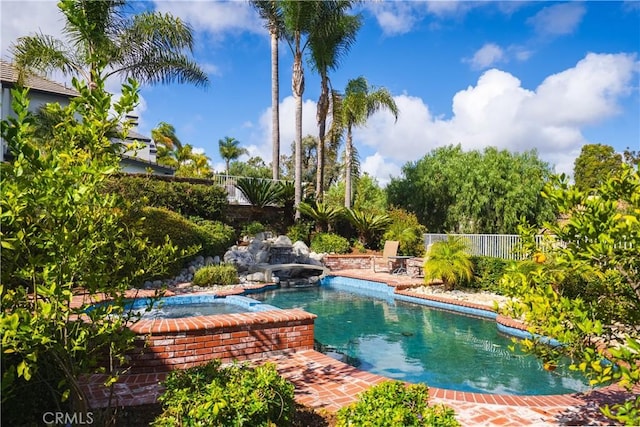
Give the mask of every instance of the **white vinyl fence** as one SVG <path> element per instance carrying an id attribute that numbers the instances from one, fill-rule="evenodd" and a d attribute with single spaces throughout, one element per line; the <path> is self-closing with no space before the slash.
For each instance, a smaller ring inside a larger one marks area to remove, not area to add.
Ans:
<path id="1" fill-rule="evenodd" d="M 246 199 L 242 193 L 236 186 L 239 179 L 244 177 L 233 176 L 229 176 L 222 174 L 215 174 L 211 179 L 215 185 L 223 188 L 227 191 L 229 203 L 235 204 L 246 205 L 250 204 L 248 200 Z M 253 179 L 257 179 L 269 181 L 274 182 L 283 181 L 285 180 L 276 180 L 265 178 L 251 178 Z"/>
<path id="2" fill-rule="evenodd" d="M 486 256 L 507 259 L 522 259 L 521 239 L 519 235 L 485 234 L 434 234 L 428 233 L 424 235 L 425 247 L 428 249 L 430 245 L 438 241 L 447 240 L 448 236 L 463 238 L 469 244 L 469 254 L 476 256 Z M 536 237 L 536 243 L 540 246 L 543 241 L 543 236 L 540 235 Z"/>

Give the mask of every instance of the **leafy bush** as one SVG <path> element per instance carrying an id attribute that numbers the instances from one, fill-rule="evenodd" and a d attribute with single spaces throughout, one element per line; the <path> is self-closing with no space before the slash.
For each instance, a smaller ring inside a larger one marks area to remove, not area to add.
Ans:
<path id="1" fill-rule="evenodd" d="M 422 256 L 425 251 L 423 234 L 427 231 L 425 226 L 420 224 L 415 214 L 399 208 L 394 208 L 389 211 L 388 215 L 392 222 L 383 236 L 383 241 L 390 240 L 399 241 L 399 254 L 413 256 Z"/>
<path id="2" fill-rule="evenodd" d="M 197 226 L 196 230 L 200 237 L 202 248 L 201 253 L 206 256 L 223 255 L 231 245 L 233 245 L 236 239 L 236 233 L 234 228 L 228 225 L 218 221 L 205 220 L 195 217 L 191 219 Z"/>
<path id="3" fill-rule="evenodd" d="M 286 234 L 292 242 L 301 241 L 306 244 L 310 244 L 310 236 L 312 227 L 312 224 L 304 221 L 299 221 L 293 225 L 288 228 Z"/>
<path id="4" fill-rule="evenodd" d="M 263 232 L 266 230 L 265 226 L 261 223 L 257 221 L 253 221 L 243 226 L 241 233 L 244 236 L 254 236 L 259 233 Z"/>
<path id="5" fill-rule="evenodd" d="M 405 426 L 459 426 L 453 410 L 443 405 L 428 407 L 428 387 L 423 384 L 406 385 L 399 381 L 385 381 L 371 388 L 360 395 L 358 401 L 339 410 L 337 414 L 337 427 L 373 425 L 381 427 Z"/>
<path id="6" fill-rule="evenodd" d="M 232 265 L 225 264 L 221 265 L 211 265 L 200 268 L 194 273 L 193 284 L 199 286 L 206 286 L 221 285 L 223 286 L 237 284 L 238 282 L 237 269 Z"/>
<path id="7" fill-rule="evenodd" d="M 473 266 L 474 275 L 473 279 L 469 282 L 469 286 L 471 287 L 494 292 L 499 292 L 500 288 L 500 281 L 510 263 L 511 262 L 500 258 L 481 256 L 472 256 L 471 259 Z"/>
<path id="8" fill-rule="evenodd" d="M 159 208 L 165 208 L 179 213 L 186 217 L 196 216 L 210 220 L 223 220 L 225 209 L 228 204 L 225 190 L 215 185 L 196 184 L 187 182 L 166 181 L 149 176 L 138 176 L 120 175 L 111 179 L 108 187 L 109 191 L 117 193 L 123 196 L 125 200 L 144 200 L 146 205 Z"/>
<path id="9" fill-rule="evenodd" d="M 159 400 L 163 405 L 163 413 L 157 417 L 152 425 L 157 427 L 180 426 L 270 426 L 274 425 L 283 426 L 290 425 L 294 407 L 294 386 L 278 374 L 274 364 L 268 363 L 254 368 L 236 364 L 221 369 L 219 359 L 205 365 L 184 370 L 171 372 L 163 384 L 167 388 Z"/>
<path id="10" fill-rule="evenodd" d="M 344 208 L 340 207 L 336 207 L 320 202 L 315 202 L 313 205 L 303 202 L 298 205 L 298 210 L 303 214 L 311 218 L 315 221 L 316 229 L 319 232 L 332 231 L 333 224 L 341 214 Z"/>
<path id="11" fill-rule="evenodd" d="M 342 254 L 350 252 L 350 246 L 349 241 L 345 238 L 336 234 L 330 233 L 319 233 L 314 236 L 310 248 L 311 250 L 318 253 L 333 253 Z"/>

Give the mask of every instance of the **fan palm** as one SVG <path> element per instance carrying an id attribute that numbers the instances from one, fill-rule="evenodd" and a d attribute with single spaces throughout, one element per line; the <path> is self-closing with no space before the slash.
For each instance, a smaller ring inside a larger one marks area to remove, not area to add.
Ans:
<path id="1" fill-rule="evenodd" d="M 367 80 L 362 76 L 348 81 L 342 104 L 342 118 L 341 123 L 346 129 L 347 134 L 345 148 L 345 207 L 349 208 L 351 205 L 352 193 L 352 181 L 351 183 L 353 141 L 352 132 L 354 127 L 363 126 L 371 115 L 380 110 L 387 109 L 395 116 L 396 120 L 399 112 L 396 104 L 392 96 L 388 90 L 384 88 L 374 88 L 369 86 Z"/>
<path id="2" fill-rule="evenodd" d="M 192 52 L 193 42 L 191 28 L 179 18 L 166 14 L 146 12 L 132 16 L 125 15 L 126 0 L 61 0 L 58 5 L 65 18 L 64 32 L 67 38 L 63 41 L 42 33 L 18 38 L 11 48 L 15 63 L 24 77 L 24 72 L 39 72 L 48 74 L 57 69 L 65 74 L 79 77 L 88 82 L 94 82 L 97 75 L 105 79 L 115 74 L 124 79 L 133 78 L 142 83 L 191 83 L 197 85 L 208 85 L 208 77 L 185 53 Z"/>
<path id="3" fill-rule="evenodd" d="M 355 41 L 357 33 L 362 23 L 361 17 L 357 15 L 345 15 L 344 12 L 351 7 L 352 1 L 344 1 L 339 4 L 339 13 L 335 13 L 333 17 L 334 21 L 325 23 L 325 27 L 330 29 L 323 34 L 313 33 L 310 38 L 310 54 L 311 64 L 321 77 L 321 91 L 317 105 L 317 120 L 319 131 L 318 135 L 317 156 L 316 187 L 316 199 L 321 201 L 324 190 L 324 177 L 326 137 L 326 123 L 331 104 L 335 104 L 337 93 L 330 88 L 329 72 L 337 69 L 341 58 L 347 53 Z M 331 108 L 334 113 L 339 112 L 338 108 Z"/>
<path id="4" fill-rule="evenodd" d="M 473 264 L 467 251 L 468 247 L 467 243 L 460 238 L 449 236 L 447 240 L 437 242 L 432 245 L 428 252 L 424 265 L 424 270 L 425 282 L 428 283 L 432 280 L 439 279 L 443 281 L 446 290 L 453 290 L 456 284 L 463 280 L 471 280 L 473 273 Z"/>
<path id="5" fill-rule="evenodd" d="M 376 214 L 372 212 L 363 210 L 346 208 L 344 211 L 347 219 L 357 231 L 359 241 L 363 246 L 368 247 L 370 243 L 374 241 L 376 234 L 384 232 L 391 222 L 391 220 L 387 214 Z"/>
<path id="6" fill-rule="evenodd" d="M 251 3 L 258 12 L 261 18 L 266 21 L 265 25 L 269 32 L 271 44 L 271 66 L 272 108 L 272 173 L 274 181 L 279 179 L 280 136 L 279 125 L 279 56 L 278 43 L 280 38 L 284 31 L 284 23 L 282 14 L 282 10 L 277 0 L 252 0 Z"/>
<path id="7" fill-rule="evenodd" d="M 240 142 L 234 138 L 228 136 L 219 140 L 219 151 L 221 156 L 225 161 L 225 172 L 228 176 L 230 162 L 238 158 L 244 154 L 248 154 L 248 151 L 246 149 L 239 146 Z"/>
<path id="8" fill-rule="evenodd" d="M 293 56 L 292 79 L 292 87 L 295 104 L 295 128 L 294 151 L 295 160 L 294 165 L 295 207 L 302 201 L 302 161 L 301 157 L 302 143 L 302 96 L 304 92 L 304 71 L 302 59 L 312 37 L 321 37 L 327 35 L 334 26 L 325 24 L 335 22 L 335 17 L 341 13 L 344 2 L 337 0 L 315 1 L 305 1 L 289 0 L 281 2 L 284 22 L 287 36 L 286 38 Z M 299 218 L 299 213 L 296 209 L 296 218 Z"/>
<path id="9" fill-rule="evenodd" d="M 342 208 L 335 207 L 321 202 L 317 202 L 313 205 L 303 202 L 301 202 L 298 207 L 301 213 L 311 217 L 316 223 L 316 231 L 321 233 L 326 231 L 331 232 L 332 230 L 332 223 L 342 214 Z"/>

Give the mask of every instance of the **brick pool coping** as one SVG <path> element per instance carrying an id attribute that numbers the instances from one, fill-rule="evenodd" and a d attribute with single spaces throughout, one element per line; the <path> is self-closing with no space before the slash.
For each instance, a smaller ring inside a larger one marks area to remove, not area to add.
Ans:
<path id="1" fill-rule="evenodd" d="M 598 425 L 607 422 L 598 414 L 597 405 L 619 401 L 631 394 L 614 385 L 587 392 L 558 395 L 524 396 L 474 393 L 429 387 L 430 402 L 443 403 L 453 407 L 460 422 L 464 425 L 508 425 L 555 424 L 563 420 L 578 420 L 578 424 Z M 276 362 L 280 374 L 294 383 L 296 401 L 307 406 L 332 412 L 355 401 L 358 394 L 376 384 L 389 378 L 362 371 L 310 349 L 268 352 L 260 358 L 253 359 L 254 363 Z M 451 305 L 493 312 L 493 307 L 434 295 L 428 295 L 412 292 L 409 288 L 423 285 L 423 281 L 403 276 L 395 276 L 358 269 L 331 272 L 330 275 L 373 281 L 386 284 L 394 288 L 394 293 Z M 123 375 L 115 386 L 116 406 L 133 406 L 155 402 L 162 391 L 159 382 L 165 379 L 166 373 L 139 374 Z M 85 378 L 84 385 L 93 407 L 107 406 L 110 392 L 101 385 L 106 377 L 102 375 L 93 375 Z M 510 328 L 525 330 L 525 326 L 520 322 L 498 315 L 495 321 Z M 217 315 L 217 322 L 237 322 L 239 319 L 225 319 L 228 315 Z M 236 288 L 219 296 L 243 293 L 242 289 Z M 189 328 L 186 324 L 176 323 L 166 328 Z M 250 286 L 250 289 L 259 289 L 267 285 Z M 635 387 L 634 393 L 640 393 L 640 387 Z"/>

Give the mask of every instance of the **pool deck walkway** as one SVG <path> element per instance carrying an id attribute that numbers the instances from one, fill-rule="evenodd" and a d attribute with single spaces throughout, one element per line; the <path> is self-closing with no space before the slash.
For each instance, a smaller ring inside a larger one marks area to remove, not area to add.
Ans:
<path id="1" fill-rule="evenodd" d="M 615 385 L 585 393 L 545 396 L 519 396 L 470 393 L 429 387 L 430 404 L 439 403 L 446 404 L 455 410 L 457 420 L 464 426 L 545 426 L 568 425 L 612 425 L 599 412 L 598 407 L 605 403 L 619 402 L 631 395 Z M 268 360 L 276 364 L 281 375 L 291 381 L 295 386 L 296 401 L 309 407 L 332 412 L 355 401 L 358 394 L 387 378 L 362 371 L 313 350 L 271 355 Z M 124 377 L 115 386 L 115 400 L 118 406 L 133 406 L 155 402 L 161 391 L 158 383 L 164 379 L 164 374 L 141 374 Z M 384 282 L 400 288 L 421 283 L 419 279 L 364 270 L 340 270 L 330 274 Z M 105 407 L 110 397 L 102 385 L 105 376 L 93 375 L 86 380 L 85 387 L 93 407 Z M 451 304 L 460 304 L 460 301 L 451 300 Z M 640 386 L 634 392 L 640 393 Z"/>

